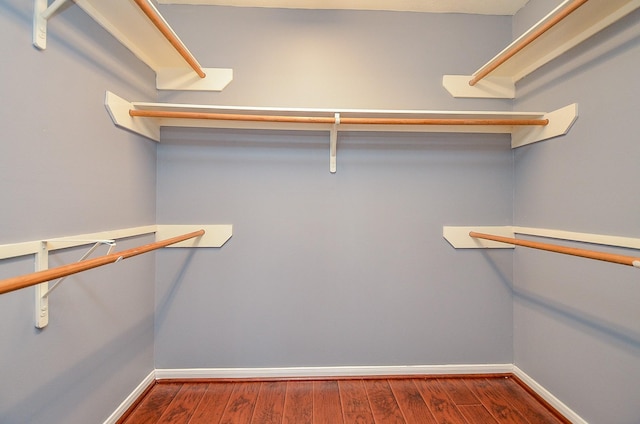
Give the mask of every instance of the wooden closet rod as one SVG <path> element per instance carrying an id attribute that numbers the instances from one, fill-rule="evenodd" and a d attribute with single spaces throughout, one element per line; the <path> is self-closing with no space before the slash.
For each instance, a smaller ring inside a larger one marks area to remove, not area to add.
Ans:
<path id="1" fill-rule="evenodd" d="M 622 255 L 600 252 L 589 250 L 562 246 L 512 238 L 487 234 L 474 232 L 469 233 L 469 237 L 483 239 L 521 246 L 558 253 L 576 256 L 609 262 L 631 266 L 640 268 L 640 257 L 634 257 Z"/>
<path id="2" fill-rule="evenodd" d="M 194 57 L 180 40 L 162 17 L 158 13 L 154 6 L 151 5 L 148 0 L 134 0 L 139 7 L 177 51 L 185 60 L 197 74 L 201 78 L 205 78 L 206 76 L 200 65 Z"/>
<path id="3" fill-rule="evenodd" d="M 496 57 L 493 61 L 489 63 L 487 67 L 479 72 L 469 81 L 469 85 L 473 86 L 508 60 L 535 40 L 588 1 L 589 0 L 576 0 L 557 15 L 523 39 L 510 50 L 503 55 Z"/>
<path id="4" fill-rule="evenodd" d="M 130 109 L 129 115 L 133 117 L 214 120 L 284 123 L 336 124 L 383 125 L 471 125 L 517 126 L 534 125 L 544 126 L 549 124 L 549 119 L 481 119 L 435 118 L 366 118 L 340 117 L 339 121 L 334 117 L 275 116 L 271 115 L 226 114 L 202 112 L 166 111 Z"/>
<path id="5" fill-rule="evenodd" d="M 0 281 L 0 294 L 2 294 L 60 278 L 115 262 L 152 251 L 164 247 L 186 240 L 204 235 L 205 231 L 201 230 L 160 241 L 99 257 L 32 273 L 21 276 L 14 277 Z"/>

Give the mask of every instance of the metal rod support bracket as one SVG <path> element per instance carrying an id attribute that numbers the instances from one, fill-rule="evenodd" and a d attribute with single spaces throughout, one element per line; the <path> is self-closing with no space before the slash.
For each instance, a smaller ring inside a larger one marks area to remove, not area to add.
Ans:
<path id="1" fill-rule="evenodd" d="M 35 327 L 40 329 L 46 327 L 48 324 L 49 317 L 48 302 L 48 297 L 43 295 L 49 291 L 48 282 L 44 282 L 35 286 Z M 46 241 L 42 241 L 39 248 L 35 256 L 35 272 L 48 269 L 48 244 Z"/>
<path id="2" fill-rule="evenodd" d="M 56 0 L 50 5 L 48 4 L 48 0 L 34 0 L 33 36 L 33 45 L 40 50 L 46 50 L 47 34 L 47 25 L 48 19 L 54 15 L 59 8 L 69 1 L 67 0 Z"/>
<path id="3" fill-rule="evenodd" d="M 340 123 L 340 114 L 336 112 L 334 116 L 335 118 L 335 122 L 330 131 L 330 173 L 336 173 L 337 169 L 337 145 L 338 127 Z"/>
<path id="4" fill-rule="evenodd" d="M 35 285 L 35 327 L 42 329 L 48 325 L 49 317 L 49 295 L 64 281 L 66 277 L 61 277 L 49 287 L 49 281 Z M 109 246 L 107 254 L 110 254 L 112 250 L 116 245 L 115 240 L 77 240 L 69 239 L 64 241 L 74 244 L 90 242 L 95 244 L 77 261 L 79 262 L 83 261 L 101 245 L 105 245 Z M 47 241 L 43 241 L 39 250 L 36 255 L 36 262 L 35 271 L 40 271 L 48 269 L 48 254 L 49 250 Z"/>

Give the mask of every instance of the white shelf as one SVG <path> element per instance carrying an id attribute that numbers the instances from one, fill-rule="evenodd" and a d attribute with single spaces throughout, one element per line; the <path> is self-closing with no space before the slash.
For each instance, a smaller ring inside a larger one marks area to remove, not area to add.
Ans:
<path id="1" fill-rule="evenodd" d="M 250 107 L 135 102 L 130 102 L 108 91 L 105 98 L 105 105 L 115 124 L 156 141 L 160 142 L 160 127 L 193 127 L 247 129 L 355 131 L 418 132 L 495 133 L 508 133 L 512 135 L 512 147 L 517 147 L 558 136 L 567 133 L 577 117 L 577 104 L 572 104 L 552 112 L 456 111 L 402 110 L 328 109 L 280 108 Z M 503 120 L 550 120 L 547 126 L 493 125 L 404 125 L 356 124 L 344 123 L 350 118 L 426 119 Z M 181 112 L 228 115 L 230 120 L 131 117 L 129 110 Z M 324 118 L 332 120 L 325 123 L 291 122 L 241 121 L 230 119 L 235 115 Z M 334 123 L 337 114 L 343 123 Z"/>
<path id="2" fill-rule="evenodd" d="M 77 0 L 73 1 L 141 60 L 156 72 L 157 89 L 170 90 L 222 91 L 233 78 L 233 69 L 215 68 L 202 68 L 207 77 L 201 79 L 175 48 L 133 0 Z M 57 0 L 49 7 L 48 0 L 35 0 L 34 17 L 34 45 L 40 49 L 46 48 L 46 27 L 47 21 L 65 1 Z M 153 5 L 149 3 L 161 21 L 167 24 Z M 173 32 L 182 47 L 186 48 Z"/>
<path id="3" fill-rule="evenodd" d="M 455 249 L 498 248 L 503 248 L 512 249 L 516 246 L 510 244 L 470 237 L 468 233 L 472 231 L 476 232 L 492 234 L 500 236 L 514 238 L 516 234 L 570 241 L 640 250 L 640 238 L 588 233 L 574 232 L 563 230 L 516 226 L 443 226 L 443 236 Z"/>
<path id="4" fill-rule="evenodd" d="M 116 244 L 115 240 L 154 233 L 156 241 L 161 241 L 201 229 L 205 231 L 204 235 L 167 246 L 173 248 L 220 248 L 231 238 L 233 229 L 232 225 L 195 225 L 153 225 L 113 230 L 87 234 L 69 236 L 43 240 L 38 240 L 4 245 L 0 245 L 0 259 L 14 258 L 30 255 L 35 255 L 35 272 L 43 271 L 49 268 L 48 259 L 49 253 L 58 250 L 81 246 L 94 245 L 80 261 L 84 260 L 101 245 L 109 245 L 108 255 Z M 41 283 L 35 285 L 35 327 L 40 328 L 47 327 L 49 320 L 49 294 L 67 277 L 63 277 L 50 286 L 49 281 Z"/>
<path id="5" fill-rule="evenodd" d="M 130 102 L 108 91 L 105 98 L 105 105 L 115 125 L 160 142 L 160 127 L 191 127 L 241 129 L 294 130 L 311 130 L 328 131 L 330 135 L 330 172 L 336 172 L 336 148 L 338 131 L 433 132 L 478 133 L 507 133 L 511 134 L 513 148 L 522 146 L 566 134 L 577 118 L 577 104 L 572 104 L 552 112 L 451 111 L 403 110 L 324 109 L 244 107 L 136 102 Z M 451 120 L 507 120 L 505 125 L 480 124 L 439 125 L 348 123 L 349 118 L 423 120 L 428 119 Z M 151 111 L 222 115 L 228 119 L 192 119 L 131 116 L 130 111 Z M 270 122 L 263 120 L 235 120 L 246 116 L 265 117 L 291 117 L 304 122 Z M 520 120 L 548 120 L 548 125 L 520 125 L 515 123 Z M 321 118 L 326 122 L 320 123 L 306 122 L 315 118 Z M 507 121 L 515 121 L 512 126 Z"/>
<path id="6" fill-rule="evenodd" d="M 589 0 L 527 45 L 526 42 L 569 9 L 576 0 L 565 0 L 564 2 L 497 55 L 471 75 L 444 75 L 442 84 L 454 97 L 493 98 L 515 98 L 515 84 L 529 74 L 593 35 L 640 7 L 640 0 Z M 526 43 L 524 47 L 474 85 L 469 85 L 469 81 L 477 75 L 492 67 L 503 58 L 509 56 Z"/>
<path id="7" fill-rule="evenodd" d="M 506 248 L 518 246 L 584 258 L 640 268 L 640 257 L 624 255 L 562 245 L 552 244 L 523 239 L 516 239 L 515 234 L 524 234 L 544 237 L 620 247 L 631 247 L 636 249 L 640 248 L 640 239 L 625 237 L 583 233 L 578 233 L 561 230 L 519 227 L 445 227 L 443 229 L 443 237 L 455 248 Z"/>

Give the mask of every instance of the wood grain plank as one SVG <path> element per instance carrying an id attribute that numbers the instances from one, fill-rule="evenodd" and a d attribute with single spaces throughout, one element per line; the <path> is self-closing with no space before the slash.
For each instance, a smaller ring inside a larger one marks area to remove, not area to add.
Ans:
<path id="1" fill-rule="evenodd" d="M 422 396 L 413 381 L 409 379 L 393 379 L 388 381 L 407 423 L 438 424 L 425 402 Z"/>
<path id="2" fill-rule="evenodd" d="M 234 383 L 210 383 L 207 387 L 207 389 L 188 424 L 218 424 L 222 417 L 225 409 L 236 384 Z"/>
<path id="3" fill-rule="evenodd" d="M 469 424 L 497 424 L 497 422 L 489 412 L 483 405 L 462 405 L 458 408 L 462 414 L 466 419 Z"/>
<path id="4" fill-rule="evenodd" d="M 128 415 L 124 423 L 129 424 L 155 424 L 170 404 L 183 385 L 180 383 L 163 383 L 161 384 L 156 384 L 139 403 L 132 413 Z"/>
<path id="5" fill-rule="evenodd" d="M 444 389 L 452 400 L 457 406 L 462 405 L 477 405 L 481 404 L 480 400 L 476 397 L 472 391 L 465 383 L 463 379 L 457 378 L 443 378 L 437 380 L 442 388 Z"/>
<path id="6" fill-rule="evenodd" d="M 567 420 L 538 399 L 516 377 L 492 376 L 456 378 L 439 376 L 430 378 L 343 378 L 323 381 L 297 380 L 293 381 L 277 380 L 172 382 L 159 382 L 150 387 L 127 415 L 118 420 L 118 424 L 271 424 L 275 423 L 284 424 L 353 424 L 385 423 L 434 424 L 522 424 L 569 424 Z"/>
<path id="7" fill-rule="evenodd" d="M 261 382 L 237 382 L 227 404 L 220 422 L 222 424 L 249 424 L 251 420 L 256 400 L 261 386 Z"/>
<path id="8" fill-rule="evenodd" d="M 315 381 L 313 384 L 313 420 L 314 424 L 339 424 L 344 423 L 339 389 L 337 381 Z"/>
<path id="9" fill-rule="evenodd" d="M 456 406 L 436 379 L 431 379 L 418 379 L 414 380 L 415 384 L 422 395 L 433 416 L 435 417 L 437 422 L 443 424 L 467 424 L 467 422 Z"/>
<path id="10" fill-rule="evenodd" d="M 374 380 L 365 380 L 365 386 L 371 407 L 375 422 L 378 424 L 405 424 L 405 421 L 396 399 L 391 389 L 387 380 Z"/>
<path id="11" fill-rule="evenodd" d="M 568 422 L 562 420 L 549 410 L 511 378 L 504 378 L 500 379 L 491 379 L 490 384 L 494 390 L 509 401 L 523 416 L 530 424 L 562 424 Z"/>
<path id="12" fill-rule="evenodd" d="M 284 406 L 287 389 L 287 382 L 283 381 L 279 382 L 263 382 L 259 392 L 251 422 L 253 424 L 280 424 L 283 419 Z"/>
<path id="13" fill-rule="evenodd" d="M 157 422 L 157 424 L 186 424 L 192 415 L 207 389 L 207 384 L 183 384 L 183 385 L 170 404 L 169 404 L 160 418 Z"/>
<path id="14" fill-rule="evenodd" d="M 514 408 L 511 405 L 508 400 L 499 394 L 491 385 L 488 379 L 468 379 L 464 381 L 467 385 L 475 394 L 484 406 L 499 423 L 512 424 L 528 424 L 526 419 Z"/>
<path id="15" fill-rule="evenodd" d="M 313 381 L 289 381 L 287 384 L 287 391 L 284 408 L 284 412 L 282 424 L 312 424 L 313 420 Z"/>
<path id="16" fill-rule="evenodd" d="M 362 380 L 342 380 L 338 382 L 345 424 L 350 424 L 354 423 L 361 424 L 375 424 L 370 405 L 368 400 L 366 391 Z"/>

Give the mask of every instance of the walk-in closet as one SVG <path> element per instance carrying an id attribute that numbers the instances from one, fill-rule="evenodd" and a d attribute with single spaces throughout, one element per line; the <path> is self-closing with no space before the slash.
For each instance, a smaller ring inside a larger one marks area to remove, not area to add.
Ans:
<path id="1" fill-rule="evenodd" d="M 640 108 L 640 0 L 387 1 L 235 0 L 0 0 L 0 98 L 0 424 L 268 423 L 546 423 L 640 424 L 640 198 L 634 185 L 640 178 L 640 144 L 635 126 Z"/>

